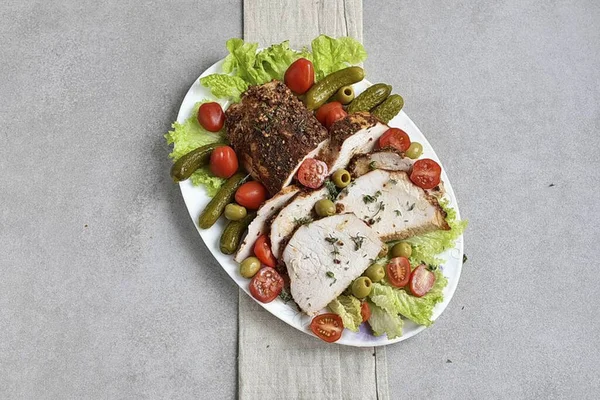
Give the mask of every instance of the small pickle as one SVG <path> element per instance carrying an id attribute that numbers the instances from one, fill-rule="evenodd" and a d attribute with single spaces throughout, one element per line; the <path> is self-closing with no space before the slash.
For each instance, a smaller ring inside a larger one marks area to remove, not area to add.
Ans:
<path id="1" fill-rule="evenodd" d="M 415 159 L 419 158 L 422 154 L 423 153 L 423 149 L 422 145 L 418 142 L 411 142 L 411 143 L 408 149 L 406 150 L 405 155 L 411 159 Z"/>
<path id="2" fill-rule="evenodd" d="M 335 214 L 336 210 L 335 204 L 330 200 L 328 199 L 322 199 L 318 201 L 317 201 L 314 208 L 318 216 L 323 217 L 331 216 Z"/>
<path id="3" fill-rule="evenodd" d="M 356 297 L 360 299 L 367 297 L 371 293 L 372 287 L 372 281 L 367 277 L 362 276 L 356 279 L 352 284 L 352 294 Z"/>
<path id="4" fill-rule="evenodd" d="M 219 143 L 212 144 L 209 144 L 195 149 L 179 158 L 173 165 L 170 172 L 171 176 L 176 183 L 187 179 L 199 168 L 209 163 L 211 154 L 214 149 L 223 145 Z"/>
<path id="5" fill-rule="evenodd" d="M 400 95 L 394 94 L 388 97 L 383 103 L 371 110 L 371 114 L 383 122 L 387 123 L 397 115 L 401 110 L 403 108 L 404 102 L 403 98 Z"/>
<path id="6" fill-rule="evenodd" d="M 223 212 L 227 204 L 231 203 L 239 186 L 243 184 L 247 177 L 245 173 L 238 172 L 226 181 L 217 193 L 204 209 L 199 218 L 199 226 L 203 229 L 208 229 L 216 222 Z"/>
<path id="7" fill-rule="evenodd" d="M 337 187 L 341 189 L 342 188 L 346 188 L 344 187 L 348 186 L 351 181 L 351 176 L 349 172 L 347 170 L 343 169 L 338 169 L 332 176 L 332 180 Z"/>
<path id="8" fill-rule="evenodd" d="M 353 66 L 332 73 L 327 76 L 316 83 L 310 88 L 306 94 L 305 100 L 305 104 L 309 110 L 316 110 L 322 105 L 342 87 L 359 82 L 364 79 L 365 74 L 363 69 L 357 66 Z"/>
<path id="9" fill-rule="evenodd" d="M 353 113 L 361 111 L 368 111 L 385 101 L 391 93 L 392 87 L 386 84 L 380 83 L 371 86 L 356 97 L 352 103 L 348 107 L 348 113 Z"/>
<path id="10" fill-rule="evenodd" d="M 224 215 L 226 219 L 233 221 L 237 221 L 246 217 L 247 213 L 247 211 L 245 207 L 239 205 L 234 203 L 229 203 L 225 208 Z"/>
<path id="11" fill-rule="evenodd" d="M 240 273 L 243 277 L 247 278 L 251 278 L 259 271 L 261 267 L 261 263 L 258 258 L 254 257 L 249 257 L 241 262 L 240 267 Z"/>
<path id="12" fill-rule="evenodd" d="M 229 221 L 222 233 L 220 240 L 220 249 L 223 254 L 233 254 L 237 249 L 242 239 L 242 237 L 248 226 L 255 217 L 257 213 L 250 213 L 243 219 L 236 221 Z"/>
<path id="13" fill-rule="evenodd" d="M 368 267 L 364 274 L 365 275 L 373 282 L 378 282 L 382 280 L 385 276 L 385 270 L 383 266 L 379 264 L 372 264 L 372 265 Z"/>
<path id="14" fill-rule="evenodd" d="M 353 101 L 355 97 L 355 93 L 353 87 L 349 85 L 350 86 L 345 86 L 339 89 L 335 96 L 335 99 L 344 105 L 346 105 Z"/>
<path id="15" fill-rule="evenodd" d="M 398 257 L 404 257 L 408 258 L 411 256 L 412 252 L 412 248 L 410 244 L 405 242 L 399 242 L 392 247 L 391 252 L 393 258 Z"/>

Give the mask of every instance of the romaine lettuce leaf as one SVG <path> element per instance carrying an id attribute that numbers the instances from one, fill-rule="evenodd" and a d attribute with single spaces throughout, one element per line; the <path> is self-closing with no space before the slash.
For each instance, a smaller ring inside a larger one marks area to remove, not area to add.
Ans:
<path id="1" fill-rule="evenodd" d="M 380 336 L 384 334 L 387 334 L 388 339 L 393 339 L 402 336 L 402 330 L 404 322 L 400 316 L 394 313 L 391 313 L 371 302 L 368 302 L 371 311 L 371 315 L 368 321 L 372 329 L 375 336 Z"/>
<path id="2" fill-rule="evenodd" d="M 399 289 L 378 283 L 374 283 L 369 299 L 375 304 L 390 313 L 400 314 L 416 323 L 422 325 L 429 326 L 434 322 L 431 320 L 434 306 L 443 301 L 443 294 L 442 292 L 448 281 L 439 269 L 435 269 L 434 273 L 436 280 L 431 290 L 424 296 L 420 298 L 411 295 L 403 289 Z"/>
<path id="3" fill-rule="evenodd" d="M 454 247 L 455 242 L 464 231 L 468 224 L 467 220 L 457 220 L 456 212 L 453 208 L 449 207 L 449 201 L 443 198 L 439 203 L 447 214 L 446 219 L 452 230 L 446 231 L 439 230 L 402 240 L 412 245 L 412 253 L 410 259 L 412 265 L 420 264 L 422 262 L 431 265 L 439 265 L 444 262 L 437 255 L 446 250 Z"/>
<path id="4" fill-rule="evenodd" d="M 213 133 L 206 130 L 200 125 L 196 117 L 200 105 L 209 100 L 204 100 L 195 104 L 192 115 L 182 124 L 175 122 L 171 125 L 173 129 L 165 135 L 168 144 L 173 144 L 173 149 L 169 156 L 174 161 L 191 151 L 201 146 L 212 143 L 225 142 L 224 136 L 220 133 Z M 225 180 L 214 176 L 207 167 L 203 167 L 193 173 L 190 179 L 194 185 L 203 184 L 206 188 L 207 192 L 210 197 L 214 196 Z"/>
<path id="5" fill-rule="evenodd" d="M 320 35 L 312 41 L 311 45 L 313 62 L 317 81 L 331 73 L 349 66 L 355 64 L 362 62 L 367 58 L 367 54 L 362 44 L 353 38 L 347 37 L 342 37 L 335 39 L 325 35 Z"/>
<path id="6" fill-rule="evenodd" d="M 356 332 L 362 322 L 361 307 L 361 302 L 356 297 L 342 295 L 328 304 L 328 308 L 334 313 L 341 317 L 345 328 L 350 330 Z"/>
<path id="7" fill-rule="evenodd" d="M 200 79 L 200 84 L 210 89 L 213 95 L 218 98 L 226 98 L 230 99 L 234 102 L 239 102 L 241 94 L 246 91 L 248 87 L 248 83 L 239 77 L 225 74 L 212 74 Z"/>

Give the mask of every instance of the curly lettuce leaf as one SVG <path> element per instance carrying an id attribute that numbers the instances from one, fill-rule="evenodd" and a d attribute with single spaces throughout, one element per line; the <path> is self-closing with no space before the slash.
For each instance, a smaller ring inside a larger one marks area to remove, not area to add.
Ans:
<path id="1" fill-rule="evenodd" d="M 433 270 L 436 278 L 433 288 L 427 294 L 420 298 L 411 295 L 403 289 L 399 289 L 378 283 L 374 283 L 369 299 L 379 307 L 392 314 L 400 314 L 416 323 L 420 325 L 430 326 L 433 322 L 432 317 L 434 306 L 443 301 L 443 290 L 448 282 L 446 278 L 439 269 Z"/>
<path id="2" fill-rule="evenodd" d="M 410 259 L 412 265 L 423 263 L 430 265 L 440 265 L 444 261 L 438 257 L 440 253 L 454 247 L 456 241 L 467 227 L 468 220 L 457 220 L 456 210 L 450 207 L 448 200 L 443 199 L 438 202 L 447 214 L 446 220 L 451 228 L 450 230 L 446 231 L 439 230 L 402 240 L 412 245 L 412 253 Z"/>
<path id="3" fill-rule="evenodd" d="M 389 312 L 383 308 L 381 308 L 372 302 L 368 302 L 371 311 L 371 315 L 368 321 L 372 329 L 375 336 L 380 336 L 384 334 L 387 334 L 388 339 L 393 339 L 402 336 L 403 322 L 402 318 L 396 313 Z"/>
<path id="4" fill-rule="evenodd" d="M 173 144 L 173 149 L 169 156 L 174 161 L 191 151 L 199 147 L 212 143 L 225 142 L 222 133 L 213 133 L 206 130 L 200 125 L 196 117 L 200 105 L 209 100 L 204 100 L 196 104 L 190 117 L 183 123 L 174 122 L 171 130 L 164 136 L 168 144 Z M 204 185 L 210 198 L 214 196 L 225 180 L 215 176 L 209 171 L 208 167 L 202 167 L 193 173 L 190 179 L 194 185 Z"/>
<path id="5" fill-rule="evenodd" d="M 325 35 L 320 35 L 312 41 L 311 45 L 313 62 L 317 81 L 331 73 L 349 66 L 355 64 L 361 63 L 367 58 L 367 54 L 362 44 L 353 38 L 347 37 L 342 37 L 335 39 Z"/>
<path id="6" fill-rule="evenodd" d="M 362 322 L 361 308 L 361 304 L 357 297 L 341 295 L 328 304 L 328 308 L 334 313 L 340 316 L 343 322 L 344 327 L 352 331 L 357 332 L 359 327 Z"/>
<path id="7" fill-rule="evenodd" d="M 239 102 L 241 94 L 246 91 L 248 87 L 248 83 L 239 77 L 225 74 L 212 74 L 200 79 L 200 84 L 210 89 L 211 93 L 218 98 L 226 98 L 231 100 L 234 102 Z"/>

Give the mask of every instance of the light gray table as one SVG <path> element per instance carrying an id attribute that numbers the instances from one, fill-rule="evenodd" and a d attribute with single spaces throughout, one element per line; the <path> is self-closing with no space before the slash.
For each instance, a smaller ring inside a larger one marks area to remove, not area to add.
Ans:
<path id="1" fill-rule="evenodd" d="M 40 2 L 8 0 L 0 8 L 0 398 L 196 398 L 229 399 L 236 394 L 237 290 L 198 238 L 179 193 L 168 177 L 167 147 L 162 136 L 175 116 L 184 93 L 201 71 L 223 56 L 225 39 L 242 34 L 241 1 L 173 1 Z M 470 226 L 465 237 L 468 260 L 457 292 L 450 306 L 431 329 L 387 349 L 392 397 L 450 399 L 599 398 L 600 322 L 598 273 L 600 224 L 600 3 L 595 1 L 411 2 L 366 1 L 364 7 L 364 36 L 369 58 L 364 67 L 375 81 L 390 82 L 406 99 L 405 109 L 431 141 L 445 165 Z"/>

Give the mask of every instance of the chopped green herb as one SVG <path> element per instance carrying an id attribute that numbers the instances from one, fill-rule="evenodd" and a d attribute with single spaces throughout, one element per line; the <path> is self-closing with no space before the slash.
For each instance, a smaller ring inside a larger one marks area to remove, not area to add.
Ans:
<path id="1" fill-rule="evenodd" d="M 377 165 L 375 161 L 371 161 L 369 164 L 369 168 L 370 170 L 374 170 L 377 169 Z"/>
<path id="2" fill-rule="evenodd" d="M 331 244 L 335 244 L 339 239 L 335 237 L 334 237 L 330 234 L 329 236 L 325 238 L 326 241 Z"/>
<path id="3" fill-rule="evenodd" d="M 331 271 L 327 271 L 326 274 L 329 278 L 335 278 L 335 274 Z"/>
<path id="4" fill-rule="evenodd" d="M 334 201 L 337 198 L 338 194 L 338 190 L 334 182 L 329 179 L 327 179 L 324 183 L 324 184 L 328 191 L 328 195 L 330 199 L 330 200 Z"/>
<path id="5" fill-rule="evenodd" d="M 351 240 L 354 242 L 355 246 L 355 251 L 360 249 L 361 248 L 366 237 L 362 236 L 357 233 L 357 235 L 355 236 L 351 236 Z"/>
<path id="6" fill-rule="evenodd" d="M 305 225 L 313 221 L 311 217 L 303 217 L 301 218 L 294 218 L 294 224 L 297 225 Z"/>
<path id="7" fill-rule="evenodd" d="M 286 303 L 293 299 L 291 295 L 286 289 L 282 289 L 281 294 L 280 292 L 279 296 L 284 303 Z"/>
<path id="8" fill-rule="evenodd" d="M 394 210 L 394 212 L 396 215 L 397 216 L 402 216 L 402 214 L 400 210 Z"/>
<path id="9" fill-rule="evenodd" d="M 399 182 L 395 179 L 391 178 L 389 179 L 389 183 L 393 184 L 391 185 L 395 185 Z"/>
<path id="10" fill-rule="evenodd" d="M 369 195 L 364 195 L 363 198 L 363 200 L 365 204 L 372 203 L 376 201 L 376 197 Z"/>
<path id="11" fill-rule="evenodd" d="M 409 206 L 408 211 L 412 211 L 414 209 L 415 205 L 415 203 L 413 203 Z"/>

